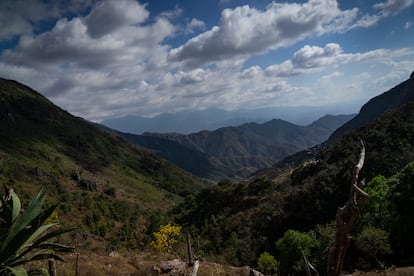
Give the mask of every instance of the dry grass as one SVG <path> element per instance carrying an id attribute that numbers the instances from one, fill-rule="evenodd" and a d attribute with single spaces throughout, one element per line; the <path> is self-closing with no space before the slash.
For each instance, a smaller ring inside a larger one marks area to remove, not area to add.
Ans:
<path id="1" fill-rule="evenodd" d="M 89 276 L 127 276 L 152 276 L 152 266 L 159 266 L 161 261 L 176 259 L 174 255 L 157 254 L 150 252 L 130 253 L 118 254 L 120 253 L 104 254 L 84 251 L 80 253 L 78 256 L 74 254 L 63 256 L 66 262 L 63 263 L 59 262 L 56 263 L 57 271 L 57 275 L 62 276 Z M 200 263 L 197 276 L 250 276 L 250 268 L 246 266 L 242 267 L 236 267 L 223 265 L 205 261 Z M 349 276 L 405 276 L 414 275 L 414 267 L 406 267 L 404 268 L 393 268 L 382 271 L 362 272 L 355 272 L 351 274 L 342 274 Z M 187 267 L 188 275 L 192 268 Z M 43 267 L 47 267 L 47 263 L 42 263 Z M 170 275 L 168 274 L 160 274 L 163 275 Z"/>

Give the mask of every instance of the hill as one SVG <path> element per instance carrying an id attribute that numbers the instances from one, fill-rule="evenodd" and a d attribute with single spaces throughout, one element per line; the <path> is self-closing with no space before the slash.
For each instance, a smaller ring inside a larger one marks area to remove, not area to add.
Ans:
<path id="1" fill-rule="evenodd" d="M 389 111 L 395 110 L 406 103 L 414 101 L 414 77 L 411 76 L 408 80 L 405 81 L 386 92 L 373 98 L 363 105 L 358 115 L 348 122 L 339 128 L 330 136 L 329 140 L 333 141 L 338 139 L 351 130 L 352 130 L 373 122 L 386 112 Z"/>
<path id="2" fill-rule="evenodd" d="M 401 229 L 387 228 L 392 237 L 390 241 L 394 255 L 387 260 L 396 264 L 409 264 L 412 250 L 407 248 L 411 241 L 410 235 L 400 233 L 414 230 L 412 219 L 406 219 L 412 213 L 414 205 L 412 194 L 412 182 L 402 182 L 400 175 L 408 175 L 405 179 L 412 179 L 414 164 L 403 170 L 405 166 L 414 160 L 414 104 L 410 103 L 393 112 L 388 112 L 375 122 L 346 134 L 337 142 L 326 145 L 319 151 L 314 159 L 295 168 L 270 168 L 257 175 L 254 179 L 236 184 L 224 182 L 203 191 L 192 200 L 188 200 L 181 209 L 176 209 L 177 220 L 191 229 L 196 233 L 200 245 L 199 250 L 204 253 L 224 258 L 229 262 L 235 264 L 253 264 L 261 252 L 268 251 L 280 259 L 281 253 L 275 249 L 275 242 L 281 238 L 288 229 L 294 229 L 298 231 L 313 231 L 310 236 L 322 238 L 330 228 L 329 223 L 334 220 L 337 208 L 345 203 L 348 196 L 353 168 L 357 161 L 359 151 L 358 136 L 364 140 L 366 147 L 366 161 L 360 177 L 369 181 L 380 174 L 394 184 L 386 209 L 382 210 L 391 213 L 396 220 L 392 225 L 406 224 Z M 353 247 L 354 257 L 346 262 L 347 269 L 354 269 L 363 254 Z M 322 256 L 326 256 L 326 247 L 329 242 L 325 240 L 320 248 Z M 372 190 L 379 189 L 375 181 L 370 186 Z M 399 199 L 404 188 L 406 200 Z M 324 271 L 324 266 L 320 263 L 320 271 Z M 400 185 L 410 185 L 411 189 Z M 385 200 L 379 199 L 376 204 Z M 398 202 L 404 202 L 404 207 Z"/>
<path id="3" fill-rule="evenodd" d="M 281 120 L 272 120 L 261 124 L 249 123 L 234 127 L 221 128 L 214 131 L 203 131 L 186 135 L 180 134 L 167 134 L 147 133 L 142 136 L 136 136 L 129 134 L 120 134 L 127 140 L 149 149 L 179 166 L 199 176 L 215 179 L 228 178 L 238 178 L 245 177 L 257 170 L 271 166 L 285 157 L 296 152 L 316 145 L 326 140 L 333 131 L 345 122 L 352 118 L 352 115 L 327 115 L 307 126 L 300 126 Z"/>
<path id="4" fill-rule="evenodd" d="M 83 232 L 83 237 L 93 236 L 107 239 L 107 246 L 115 248 L 126 246 L 133 248 L 140 247 L 147 237 L 146 232 L 151 233 L 153 224 L 159 226 L 159 220 L 171 206 L 181 201 L 185 196 L 198 193 L 207 184 L 168 162 L 155 156 L 146 150 L 133 146 L 122 139 L 101 130 L 85 120 L 75 117 L 56 106 L 40 94 L 30 88 L 15 81 L 0 79 L 0 184 L 13 187 L 25 200 L 31 197 L 44 185 L 48 191 L 49 201 L 53 202 L 60 201 L 59 217 L 62 223 L 80 227 Z"/>

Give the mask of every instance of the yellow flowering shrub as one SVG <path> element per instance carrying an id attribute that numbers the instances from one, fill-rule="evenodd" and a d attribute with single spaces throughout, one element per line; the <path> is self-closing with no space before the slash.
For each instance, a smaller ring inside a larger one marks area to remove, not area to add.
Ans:
<path id="1" fill-rule="evenodd" d="M 154 232 L 153 235 L 154 239 L 153 240 L 150 244 L 156 251 L 163 252 L 168 252 L 168 253 L 172 252 L 172 246 L 177 242 L 176 238 L 180 235 L 181 227 L 182 226 L 173 226 L 170 224 L 166 224 L 168 225 L 160 226 L 160 231 L 158 232 Z"/>

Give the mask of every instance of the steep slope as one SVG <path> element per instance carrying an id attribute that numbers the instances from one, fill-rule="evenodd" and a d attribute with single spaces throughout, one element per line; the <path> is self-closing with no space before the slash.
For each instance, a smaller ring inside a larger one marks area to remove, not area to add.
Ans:
<path id="1" fill-rule="evenodd" d="M 379 174 L 389 177 L 395 175 L 408 163 L 414 161 L 414 102 L 393 112 L 386 113 L 374 123 L 351 132 L 336 142 L 328 145 L 320 151 L 312 162 L 307 162 L 296 168 L 277 168 L 265 170 L 253 180 L 242 182 L 237 185 L 225 182 L 202 192 L 192 201 L 185 204 L 185 209 L 177 209 L 178 222 L 199 228 L 201 249 L 213 255 L 223 252 L 233 252 L 231 262 L 253 263 L 262 251 L 275 252 L 274 242 L 281 237 L 286 230 L 291 229 L 306 231 L 313 228 L 318 224 L 327 223 L 334 220 L 337 207 L 345 203 L 348 196 L 353 168 L 357 161 L 359 152 L 358 137 L 364 140 L 366 147 L 366 159 L 360 178 L 369 181 Z M 190 211 L 187 206 L 193 206 Z M 405 210 L 409 214 L 412 210 Z"/>
<path id="2" fill-rule="evenodd" d="M 151 218 L 156 219 L 171 206 L 182 200 L 183 196 L 197 193 L 206 184 L 199 179 L 142 149 L 132 146 L 120 138 L 102 131 L 87 121 L 75 117 L 54 105 L 44 97 L 28 87 L 14 81 L 0 79 L 0 184 L 13 187 L 24 198 L 28 198 L 43 186 L 47 187 L 51 201 L 61 201 L 60 218 L 63 222 L 78 226 L 87 233 L 91 233 L 110 239 L 113 246 L 119 247 L 123 242 L 132 248 L 138 246 L 145 237 L 145 232 L 151 223 Z"/>
<path id="3" fill-rule="evenodd" d="M 224 177 L 237 178 L 244 177 L 259 169 L 271 166 L 278 161 L 291 154 L 318 144 L 322 142 L 339 126 L 350 119 L 352 115 L 331 116 L 327 115 L 307 126 L 300 126 L 281 120 L 272 120 L 262 124 L 250 123 L 235 127 L 227 127 L 218 129 L 214 131 L 203 131 L 187 135 L 177 134 L 161 134 L 149 133 L 145 134 L 146 138 L 140 136 L 133 139 L 131 135 L 127 137 L 130 141 L 150 149 L 157 150 L 160 155 L 200 176 L 218 179 Z M 177 163 L 178 157 L 185 163 L 190 163 L 194 166 L 191 159 L 183 160 L 183 153 L 190 150 L 197 152 L 196 156 L 203 156 L 203 161 L 200 165 L 204 169 L 197 171 L 193 168 Z M 166 139 L 180 144 L 184 151 L 171 152 L 171 148 L 156 146 L 162 141 L 167 144 Z M 153 141 L 148 136 L 153 137 Z"/>
<path id="4" fill-rule="evenodd" d="M 331 141 L 337 140 L 350 130 L 358 128 L 367 124 L 373 122 L 386 112 L 394 110 L 407 103 L 414 101 L 414 78 L 411 74 L 411 78 L 405 81 L 386 92 L 373 98 L 363 105 L 358 115 L 348 122 L 339 128 L 333 133 L 329 139 Z"/>

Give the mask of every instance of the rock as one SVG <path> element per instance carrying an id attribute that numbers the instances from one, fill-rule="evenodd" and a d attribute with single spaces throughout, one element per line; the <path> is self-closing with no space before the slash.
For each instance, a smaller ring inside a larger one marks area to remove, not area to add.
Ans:
<path id="1" fill-rule="evenodd" d="M 168 273 L 168 275 L 175 276 L 182 276 L 186 275 L 186 264 L 179 260 L 179 259 L 176 259 L 168 261 L 163 261 L 160 263 L 159 270 L 160 273 Z"/>
<path id="2" fill-rule="evenodd" d="M 250 276 L 263 276 L 265 275 L 260 272 L 253 269 L 251 269 L 250 272 Z"/>

